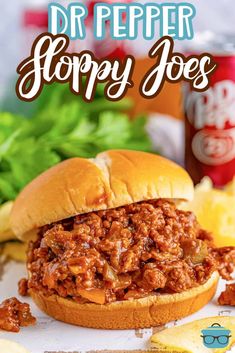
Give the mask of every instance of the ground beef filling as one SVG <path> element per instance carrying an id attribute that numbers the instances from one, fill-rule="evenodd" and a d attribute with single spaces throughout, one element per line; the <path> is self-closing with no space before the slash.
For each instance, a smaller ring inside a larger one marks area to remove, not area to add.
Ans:
<path id="1" fill-rule="evenodd" d="M 29 305 L 26 303 L 22 303 L 16 298 L 15 297 L 7 299 L 0 304 L 0 329 L 12 332 L 19 332 L 21 326 L 26 326 L 33 325 L 36 323 L 36 319 L 31 314 Z"/>
<path id="2" fill-rule="evenodd" d="M 227 284 L 226 286 L 226 290 L 225 291 L 221 293 L 220 297 L 218 299 L 218 303 L 221 305 L 226 305 L 235 306 L 235 283 L 231 284 Z"/>
<path id="3" fill-rule="evenodd" d="M 26 278 L 22 278 L 18 283 L 18 293 L 22 296 L 28 296 L 28 280 Z"/>
<path id="4" fill-rule="evenodd" d="M 222 261 L 224 251 L 218 255 L 216 251 L 212 246 L 212 239 L 209 233 L 201 230 L 193 214 L 176 209 L 174 203 L 164 200 L 156 200 L 137 203 L 110 210 L 100 211 L 77 216 L 42 228 L 39 232 L 38 239 L 30 244 L 28 255 L 28 269 L 31 274 L 28 284 L 29 287 L 46 295 L 58 294 L 59 296 L 71 298 L 80 303 L 92 302 L 102 304 L 133 298 L 139 298 L 158 293 L 178 293 L 205 283 L 217 267 L 217 257 Z M 226 263 L 223 267 L 224 276 L 228 277 L 232 270 Z"/>

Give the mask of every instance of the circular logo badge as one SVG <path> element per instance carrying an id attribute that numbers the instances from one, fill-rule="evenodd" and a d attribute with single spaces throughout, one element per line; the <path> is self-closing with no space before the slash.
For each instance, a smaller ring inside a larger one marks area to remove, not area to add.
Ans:
<path id="1" fill-rule="evenodd" d="M 235 128 L 224 130 L 202 130 L 196 133 L 192 141 L 192 149 L 193 153 L 198 160 L 204 164 L 211 165 L 215 166 L 224 164 L 234 159 L 235 157 Z"/>

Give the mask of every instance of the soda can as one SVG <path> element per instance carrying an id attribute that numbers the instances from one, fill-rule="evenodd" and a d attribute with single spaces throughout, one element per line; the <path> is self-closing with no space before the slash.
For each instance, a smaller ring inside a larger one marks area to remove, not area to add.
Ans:
<path id="1" fill-rule="evenodd" d="M 235 174 L 235 35 L 215 35 L 209 32 L 205 32 L 197 35 L 190 45 L 190 51 L 187 47 L 187 54 L 199 54 L 205 52 L 212 54 L 217 65 L 217 68 L 211 76 L 209 89 L 204 92 L 195 92 L 186 84 L 184 88 L 185 131 L 185 165 L 194 182 L 197 183 L 205 176 L 209 176 L 216 187 L 222 187 L 234 178 Z"/>

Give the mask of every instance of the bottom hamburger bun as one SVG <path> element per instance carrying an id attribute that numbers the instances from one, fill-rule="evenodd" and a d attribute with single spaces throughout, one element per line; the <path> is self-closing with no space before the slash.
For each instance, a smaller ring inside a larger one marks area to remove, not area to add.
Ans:
<path id="1" fill-rule="evenodd" d="M 152 295 L 144 298 L 116 302 L 104 305 L 94 304 L 79 304 L 72 300 L 66 299 L 55 295 L 48 297 L 43 296 L 42 294 L 32 290 L 30 292 L 33 299 L 40 309 L 50 316 L 60 321 L 80 326 L 101 329 L 128 329 L 145 328 L 164 324 L 168 322 L 182 318 L 191 314 L 197 311 L 207 304 L 211 300 L 215 293 L 219 278 L 218 272 L 214 272 L 211 277 L 206 283 L 202 285 L 181 293 L 171 294 Z"/>

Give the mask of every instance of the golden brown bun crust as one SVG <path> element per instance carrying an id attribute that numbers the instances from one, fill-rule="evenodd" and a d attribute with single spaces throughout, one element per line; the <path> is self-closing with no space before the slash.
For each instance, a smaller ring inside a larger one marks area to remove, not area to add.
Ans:
<path id="1" fill-rule="evenodd" d="M 37 292 L 31 291 L 31 296 L 40 309 L 50 316 L 58 320 L 75 325 L 94 328 L 107 329 L 126 329 L 145 328 L 164 324 L 168 322 L 182 318 L 191 314 L 199 310 L 211 300 L 215 293 L 219 277 L 216 271 L 205 284 L 185 292 L 178 294 L 171 294 L 155 296 L 149 296 L 145 298 L 118 302 L 105 305 L 91 304 L 79 304 L 72 300 L 65 299 L 57 296 L 46 297 Z"/>
<path id="2" fill-rule="evenodd" d="M 41 226 L 80 214 L 98 210 L 113 208 L 145 200 L 163 198 L 188 200 L 193 198 L 193 184 L 187 172 L 174 163 L 154 154 L 134 151 L 114 150 L 101 153 L 94 159 L 74 158 L 63 162 L 45 172 L 30 183 L 19 195 L 14 205 L 11 216 L 11 225 L 13 230 L 18 237 L 26 239 L 26 233 Z"/>

